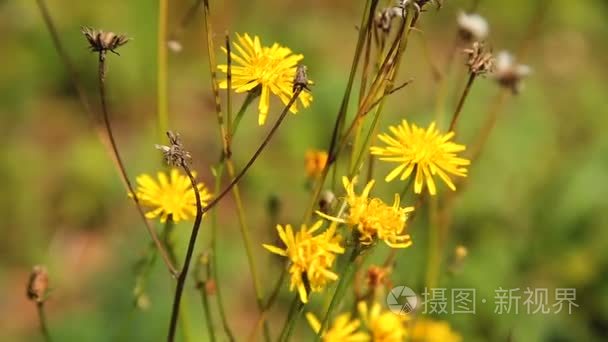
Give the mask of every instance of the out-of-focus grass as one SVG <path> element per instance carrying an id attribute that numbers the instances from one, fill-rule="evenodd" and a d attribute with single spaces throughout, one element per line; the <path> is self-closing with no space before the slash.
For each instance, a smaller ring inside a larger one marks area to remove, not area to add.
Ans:
<path id="1" fill-rule="evenodd" d="M 602 0 L 580 2 L 552 1 L 541 31 L 533 40 L 526 62 L 535 69 L 522 94 L 507 105 L 480 161 L 471 167 L 468 185 L 456 203 L 450 245 L 465 244 L 470 252 L 462 273 L 455 276 L 441 275 L 444 287 L 473 287 L 489 304 L 478 304 L 476 315 L 442 315 L 468 340 L 504 340 L 511 334 L 515 340 L 598 340 L 608 333 L 608 258 L 605 252 L 608 230 L 608 137 L 603 133 L 608 124 L 606 35 L 608 7 Z M 33 306 L 25 302 L 23 285 L 31 264 L 44 263 L 50 267 L 53 291 L 49 306 L 50 325 L 56 340 L 104 341 L 113 338 L 157 341 L 165 335 L 172 287 L 159 262 L 150 283 L 151 308 L 143 313 L 132 310 L 133 265 L 149 244 L 147 236 L 113 168 L 82 111 L 33 2 L 0 2 L 0 28 L 4 34 L 0 58 L 0 132 L 4 140 L 0 169 L 2 180 L 0 246 L 0 331 L 10 340 L 29 340 L 38 336 Z M 256 245 L 275 239 L 265 209 L 270 196 L 277 196 L 281 203 L 280 222 L 298 223 L 307 199 L 302 163 L 305 149 L 326 147 L 346 79 L 362 4 L 345 1 L 266 1 L 212 2 L 218 45 L 225 30 L 258 34 L 268 43 L 278 41 L 305 55 L 311 78 L 315 80 L 313 107 L 287 119 L 276 139 L 241 184 Z M 78 26 L 85 25 L 127 33 L 135 39 L 109 60 L 108 82 L 113 123 L 131 175 L 158 169 L 158 156 L 155 150 L 155 58 L 156 4 L 152 1 L 106 1 L 97 3 L 48 0 L 52 14 L 97 110 L 95 87 L 95 57 L 88 52 Z M 181 132 L 203 180 L 211 182 L 210 165 L 218 159 L 219 149 L 204 51 L 201 19 L 197 18 L 183 36 L 184 51 L 170 56 L 170 102 L 171 128 Z M 230 199 L 220 209 L 221 274 L 230 321 L 240 337 L 244 337 L 257 317 L 251 283 Z M 405 62 L 401 79 L 415 78 L 415 83 L 391 97 L 382 127 L 406 118 L 426 126 L 434 117 L 434 82 L 415 35 Z M 575 287 L 580 307 L 571 315 L 495 315 L 492 303 L 496 288 Z M 480 11 L 491 23 L 490 45 L 496 50 L 520 47 L 535 6 L 531 1 L 481 1 Z M 411 228 L 415 246 L 399 252 L 393 282 L 422 289 L 426 264 L 426 221 L 423 214 Z M 442 62 L 454 35 L 454 13 L 468 1 L 448 1 L 442 12 L 425 12 L 422 24 L 436 64 Z M 461 119 L 459 137 L 465 144 L 473 141 L 497 88 L 488 78 L 477 81 Z M 268 127 L 258 128 L 253 112 L 243 120 L 234 151 L 237 162 L 245 162 Z M 189 282 L 187 297 L 195 337 L 207 338 L 198 299 Z M 279 265 L 260 248 L 256 249 L 268 292 L 279 272 Z M 171 4 L 171 23 L 174 27 L 190 1 Z M 453 84 L 447 108 L 453 108 L 459 84 Z M 371 260 L 382 261 L 387 251 L 381 246 Z M 184 247 L 190 225 L 179 225 Z M 291 296 L 284 292 L 278 307 L 285 309 Z M 203 248 L 207 241 L 206 224 L 198 246 Z M 298 328 L 302 335 L 310 330 L 302 323 Z M 282 325 L 283 317 L 276 312 L 275 322 Z M 380 165 L 378 176 L 389 170 Z M 379 190 L 390 187 L 380 181 Z"/>

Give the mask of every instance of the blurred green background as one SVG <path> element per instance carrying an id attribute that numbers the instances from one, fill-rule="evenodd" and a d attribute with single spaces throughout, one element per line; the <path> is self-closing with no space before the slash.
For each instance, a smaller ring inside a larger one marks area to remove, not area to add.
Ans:
<path id="1" fill-rule="evenodd" d="M 509 100 L 480 160 L 470 167 L 470 181 L 455 203 L 447 260 L 455 245 L 465 245 L 470 252 L 461 272 L 454 275 L 441 274 L 441 286 L 477 288 L 477 298 L 488 298 L 488 304 L 478 304 L 476 315 L 439 315 L 468 341 L 598 341 L 608 336 L 608 164 L 608 89 L 607 2 L 603 0 L 574 1 L 550 0 L 539 31 L 531 37 L 526 61 L 535 70 L 522 94 Z M 80 105 L 34 1 L 0 1 L 0 135 L 4 140 L 0 161 L 0 294 L 0 334 L 3 341 L 39 340 L 35 307 L 25 299 L 25 284 L 32 265 L 42 263 L 49 267 L 52 292 L 48 307 L 50 329 L 56 341 L 163 340 L 166 333 L 173 286 L 159 261 L 149 282 L 150 309 L 142 311 L 133 308 L 134 263 L 146 252 L 149 238 L 110 161 Z M 278 222 L 296 224 L 300 219 L 308 199 L 303 158 L 308 148 L 326 148 L 348 74 L 363 0 L 211 1 L 217 45 L 222 44 L 224 31 L 257 33 L 267 45 L 277 41 L 304 55 L 311 79 L 315 80 L 313 106 L 288 118 L 274 140 L 241 184 L 265 290 L 269 292 L 279 274 L 280 264 L 259 246 L 275 240 L 273 223 L 266 211 L 269 199 L 277 198 L 281 205 Z M 82 79 L 95 113 L 99 113 L 96 85 L 96 55 L 89 53 L 79 29 L 81 25 L 126 33 L 135 40 L 120 49 L 121 57 L 109 55 L 108 88 L 113 126 L 131 178 L 142 172 L 154 173 L 159 169 L 156 124 L 156 39 L 158 8 L 157 1 L 85 1 L 47 0 L 61 38 Z M 210 89 L 202 19 L 198 14 L 180 38 L 184 50 L 170 54 L 169 81 L 170 128 L 180 132 L 194 159 L 194 167 L 207 184 L 212 185 L 211 165 L 219 159 L 219 139 Z M 246 338 L 257 318 L 255 299 L 232 201 L 229 197 L 220 207 L 220 274 L 230 322 L 240 340 Z M 413 35 L 400 78 L 416 82 L 390 98 L 382 128 L 406 118 L 424 126 L 433 120 L 437 87 L 424 54 L 421 35 Z M 572 314 L 526 314 L 498 315 L 493 312 L 494 289 L 503 288 L 577 288 L 577 307 Z M 490 46 L 495 50 L 517 50 L 522 44 L 537 7 L 537 1 L 480 1 L 479 12 L 491 22 Z M 442 10 L 424 13 L 421 24 L 434 63 L 441 65 L 455 35 L 456 12 L 471 5 L 468 0 L 448 0 Z M 399 253 L 392 283 L 407 285 L 419 291 L 424 287 L 428 221 L 422 216 L 409 228 L 415 245 Z M 499 88 L 490 78 L 478 80 L 463 111 L 458 142 L 472 143 Z M 254 111 L 244 118 L 233 149 L 238 166 L 247 160 L 270 126 L 258 127 Z M 185 299 L 194 340 L 207 339 L 198 295 L 189 280 Z M 281 328 L 292 295 L 285 288 L 271 317 L 275 333 Z M 170 27 L 172 32 L 193 0 L 177 0 L 170 3 Z M 461 83 L 454 76 L 446 107 L 453 110 Z M 209 225 L 205 221 L 198 245 L 201 251 L 207 246 Z M 368 263 L 383 261 L 388 249 L 380 245 Z M 298 340 L 308 340 L 310 330 L 303 320 L 298 327 Z M 188 223 L 180 225 L 180 245 L 185 247 L 190 228 Z M 466 72 L 457 62 L 456 75 Z M 275 101 L 270 122 L 279 106 Z M 389 190 L 382 181 L 377 190 Z M 379 176 L 389 169 L 381 165 Z"/>

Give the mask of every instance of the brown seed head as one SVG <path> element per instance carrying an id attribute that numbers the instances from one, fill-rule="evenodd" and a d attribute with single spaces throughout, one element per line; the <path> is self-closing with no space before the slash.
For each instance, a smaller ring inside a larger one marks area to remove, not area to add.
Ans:
<path id="1" fill-rule="evenodd" d="M 476 75 L 484 74 L 493 70 L 494 66 L 494 59 L 491 52 L 486 51 L 482 42 L 474 42 L 471 47 L 463 50 L 463 51 L 468 57 L 466 64 L 469 68 L 470 72 Z"/>
<path id="2" fill-rule="evenodd" d="M 513 94 L 518 94 L 523 88 L 522 80 L 529 75 L 532 71 L 530 67 L 526 65 L 516 63 L 513 55 L 505 51 L 501 51 L 496 58 L 495 68 L 492 76 L 498 83 L 501 86 L 511 90 Z"/>
<path id="3" fill-rule="evenodd" d="M 171 166 L 179 166 L 190 163 L 191 159 L 191 154 L 183 148 L 183 145 L 180 138 L 180 135 L 171 131 L 167 131 L 167 135 L 169 140 L 170 146 L 162 145 L 155 145 L 155 147 L 163 152 L 164 157 L 167 164 Z"/>
<path id="4" fill-rule="evenodd" d="M 309 82 L 307 74 L 307 67 L 301 64 L 297 66 L 295 75 L 293 83 L 293 91 L 295 92 L 297 88 L 305 89 L 309 91 L 310 91 L 309 86 L 308 88 Z"/>
<path id="5" fill-rule="evenodd" d="M 390 270 L 388 268 L 372 265 L 368 270 L 366 279 L 368 287 L 372 288 L 376 288 L 386 283 L 388 279 L 388 275 L 390 274 Z"/>
<path id="6" fill-rule="evenodd" d="M 27 295 L 30 300 L 40 303 L 44 302 L 47 297 L 48 285 L 49 284 L 48 273 L 44 266 L 36 265 L 33 269 L 30 275 L 27 287 Z"/>
<path id="7" fill-rule="evenodd" d="M 114 53 L 119 54 L 114 50 L 119 47 L 126 44 L 130 39 L 125 35 L 119 35 L 112 32 L 105 32 L 101 30 L 93 29 L 89 27 L 82 27 L 81 31 L 85 36 L 89 43 L 89 47 L 91 51 L 97 52 L 101 52 L 110 51 Z"/>

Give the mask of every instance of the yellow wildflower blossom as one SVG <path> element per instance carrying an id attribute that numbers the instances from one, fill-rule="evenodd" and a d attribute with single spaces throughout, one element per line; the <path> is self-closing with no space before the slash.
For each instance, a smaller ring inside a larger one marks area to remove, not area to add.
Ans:
<path id="1" fill-rule="evenodd" d="M 438 321 L 427 319 L 420 319 L 415 321 L 411 329 L 411 340 L 415 342 L 458 342 L 462 341 L 462 337 L 456 332 L 452 330 L 448 322 L 442 321 Z"/>
<path id="2" fill-rule="evenodd" d="M 407 335 L 407 332 L 404 326 L 404 322 L 407 320 L 407 316 L 395 314 L 395 313 L 382 309 L 378 303 L 373 303 L 370 309 L 366 302 L 359 302 L 357 306 L 361 318 L 370 331 L 372 337 L 372 341 L 377 342 L 402 342 Z"/>
<path id="3" fill-rule="evenodd" d="M 327 162 L 328 156 L 327 152 L 323 151 L 312 150 L 308 150 L 305 155 L 305 168 L 308 178 L 315 178 L 321 175 L 325 167 Z"/>
<path id="4" fill-rule="evenodd" d="M 322 336 L 322 342 L 365 342 L 370 340 L 369 336 L 366 332 L 357 331 L 360 326 L 360 320 L 351 318 L 349 313 L 345 313 L 336 317 L 332 325 Z M 321 328 L 321 324 L 317 318 L 311 313 L 307 313 L 306 317 L 313 331 L 318 334 Z"/>
<path id="5" fill-rule="evenodd" d="M 389 206 L 380 199 L 376 198 L 370 198 L 369 194 L 375 182 L 373 180 L 368 183 L 360 195 L 355 194 L 354 186 L 356 183 L 356 177 L 350 182 L 347 177 L 343 177 L 342 181 L 346 192 L 346 200 L 348 207 L 348 211 L 344 217 L 332 217 L 319 212 L 317 214 L 329 220 L 346 224 L 356 228 L 359 234 L 359 240 L 364 245 L 370 245 L 377 239 L 383 240 L 388 246 L 395 248 L 404 248 L 408 247 L 412 244 L 410 235 L 404 233 L 408 214 L 414 211 L 414 207 L 407 207 L 401 208 L 399 195 L 395 194 L 394 203 Z"/>
<path id="6" fill-rule="evenodd" d="M 137 177 L 136 180 L 138 186 L 136 192 L 138 198 L 144 206 L 154 209 L 146 213 L 146 218 L 153 219 L 160 216 L 160 221 L 165 223 L 170 215 L 171 219 L 176 222 L 192 219 L 196 214 L 196 200 L 190 179 L 186 175 L 181 175 L 178 169 L 172 169 L 169 176 L 164 172 L 158 172 L 157 177 L 158 181 L 154 179 L 148 174 L 142 174 Z M 205 206 L 211 195 L 203 184 L 199 183 L 197 186 L 200 194 L 202 205 Z M 192 173 L 196 178 L 196 173 Z"/>
<path id="7" fill-rule="evenodd" d="M 259 36 L 250 37 L 246 32 L 243 36 L 237 34 L 237 42 L 232 43 L 235 51 L 230 53 L 233 63 L 231 67 L 232 79 L 231 87 L 238 93 L 260 90 L 260 98 L 258 107 L 259 113 L 258 123 L 262 126 L 265 122 L 270 108 L 270 92 L 277 96 L 286 105 L 293 95 L 293 82 L 298 63 L 303 59 L 303 55 L 294 53 L 288 48 L 275 43 L 270 47 L 262 45 Z M 312 94 L 303 91 L 298 97 L 304 108 L 308 107 L 312 101 Z M 220 71 L 227 73 L 227 65 L 217 65 Z M 297 113 L 298 109 L 295 102 L 289 110 L 293 113 Z M 227 80 L 220 82 L 219 86 L 223 89 L 227 89 Z M 222 48 L 226 54 L 226 48 Z"/>
<path id="8" fill-rule="evenodd" d="M 434 122 L 426 129 L 418 127 L 414 124 L 410 125 L 405 119 L 400 125 L 388 127 L 393 136 L 386 134 L 379 134 L 378 138 L 388 146 L 384 147 L 370 147 L 371 153 L 378 156 L 380 160 L 400 164 L 388 174 L 385 179 L 388 183 L 399 176 L 401 180 L 405 180 L 415 171 L 414 192 L 418 194 L 422 192 L 422 188 L 425 183 L 431 196 L 436 194 L 436 186 L 433 176 L 438 175 L 450 189 L 455 190 L 455 186 L 448 174 L 466 178 L 467 172 L 466 166 L 470 164 L 469 160 L 457 157 L 457 153 L 466 150 L 465 146 L 449 141 L 454 137 L 455 133 L 440 134 Z"/>
<path id="9" fill-rule="evenodd" d="M 344 248 L 340 245 L 341 237 L 336 234 L 336 226 L 332 225 L 323 233 L 316 235 L 312 234 L 320 229 L 323 221 L 319 220 L 312 227 L 308 228 L 302 224 L 300 231 L 295 234 L 290 224 L 284 227 L 277 224 L 277 231 L 280 238 L 285 245 L 284 249 L 270 245 L 264 244 L 263 247 L 273 253 L 286 257 L 290 260 L 290 265 L 289 272 L 291 277 L 290 288 L 290 292 L 297 288 L 301 300 L 304 304 L 308 302 L 308 291 L 321 292 L 330 281 L 334 281 L 338 279 L 338 275 L 330 270 L 333 266 L 336 259 L 336 254 L 340 254 L 344 253 Z"/>

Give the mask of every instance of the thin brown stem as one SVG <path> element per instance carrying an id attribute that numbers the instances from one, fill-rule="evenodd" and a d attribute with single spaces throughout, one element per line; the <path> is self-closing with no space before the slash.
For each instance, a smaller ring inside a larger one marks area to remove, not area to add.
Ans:
<path id="1" fill-rule="evenodd" d="M 176 330 L 179 313 L 179 310 L 184 287 L 195 246 L 203 215 L 203 210 L 199 192 L 196 181 L 189 168 L 185 162 L 182 162 L 181 166 L 189 178 L 195 195 L 197 211 L 190 238 L 183 266 L 178 278 L 176 288 L 173 304 L 168 337 L 168 341 L 170 342 L 174 341 Z"/>
<path id="2" fill-rule="evenodd" d="M 113 134 L 108 111 L 105 87 L 106 51 L 104 50 L 99 52 L 99 64 L 98 75 L 102 114 L 106 130 L 114 156 L 123 180 L 136 205 L 137 210 L 145 224 L 146 228 L 168 269 L 172 276 L 177 276 L 177 270 L 171 261 L 166 249 L 162 244 L 157 235 L 156 232 L 147 219 L 144 212 L 138 197 L 130 181 L 117 147 Z"/>
<path id="3" fill-rule="evenodd" d="M 476 78 L 476 73 L 470 73 L 467 83 L 461 96 L 458 103 L 454 113 L 448 130 L 449 132 L 453 131 L 456 125 L 459 118 L 466 99 L 469 93 L 474 81 Z"/>
<path id="4" fill-rule="evenodd" d="M 222 198 L 227 195 L 230 191 L 241 179 L 247 172 L 263 151 L 281 124 L 287 113 L 299 96 L 302 91 L 302 87 L 298 87 L 290 100 L 284 109 L 264 140 L 244 167 L 232 180 L 220 193 L 203 208 L 204 213 L 208 211 L 221 201 Z"/>

